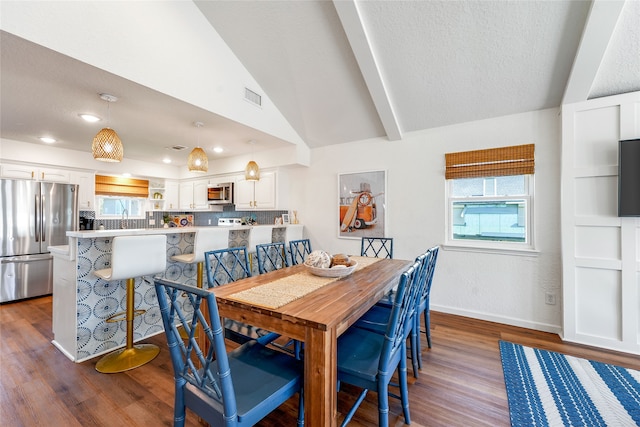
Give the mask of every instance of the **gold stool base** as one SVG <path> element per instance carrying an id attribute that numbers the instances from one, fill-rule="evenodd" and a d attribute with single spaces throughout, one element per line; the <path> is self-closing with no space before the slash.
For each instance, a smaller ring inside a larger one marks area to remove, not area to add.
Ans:
<path id="1" fill-rule="evenodd" d="M 186 331 L 183 327 L 179 327 L 179 336 L 184 340 L 190 339 Z"/>
<path id="2" fill-rule="evenodd" d="M 160 350 L 158 346 L 151 344 L 138 344 L 130 348 L 126 348 L 120 349 L 106 355 L 99 360 L 96 365 L 96 370 L 101 373 L 118 373 L 127 371 L 141 366 L 151 361 L 158 355 Z"/>

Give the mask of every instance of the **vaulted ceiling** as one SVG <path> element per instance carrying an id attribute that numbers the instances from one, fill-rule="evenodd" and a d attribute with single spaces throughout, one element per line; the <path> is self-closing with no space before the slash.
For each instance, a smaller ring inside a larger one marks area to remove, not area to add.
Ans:
<path id="1" fill-rule="evenodd" d="M 342 0 L 330 1 L 301 0 L 297 1 L 194 1 L 197 7 L 306 144 L 311 148 L 379 137 L 397 140 L 408 132 L 553 107 L 599 97 L 640 90 L 640 1 L 363 1 Z M 227 156 L 253 150 L 245 142 L 250 139 L 261 141 L 260 149 L 275 148 L 287 142 L 236 121 L 91 66 L 3 31 L 1 35 L 0 137 L 32 143 L 45 132 L 57 137 L 65 148 L 89 151 L 93 131 L 79 123 L 61 120 L 56 114 L 80 109 L 90 88 L 110 87 L 136 101 L 129 106 L 113 106 L 127 110 L 118 116 L 118 128 L 128 130 L 126 157 L 149 161 L 149 150 L 181 144 L 193 147 L 193 131 L 184 130 L 194 117 L 206 117 L 205 138 L 228 145 Z M 175 164 L 184 164 L 187 152 L 176 156 Z M 97 109 L 101 103 L 94 90 L 94 103 Z"/>

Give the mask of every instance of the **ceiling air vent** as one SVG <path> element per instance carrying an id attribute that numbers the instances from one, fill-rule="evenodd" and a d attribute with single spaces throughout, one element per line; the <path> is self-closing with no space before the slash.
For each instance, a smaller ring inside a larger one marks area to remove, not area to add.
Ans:
<path id="1" fill-rule="evenodd" d="M 181 151 L 187 148 L 189 148 L 188 147 L 180 145 L 174 145 L 170 147 L 169 148 L 175 151 Z"/>
<path id="2" fill-rule="evenodd" d="M 260 106 L 261 106 L 261 95 L 245 87 L 245 90 L 244 99 L 249 102 L 255 105 Z"/>

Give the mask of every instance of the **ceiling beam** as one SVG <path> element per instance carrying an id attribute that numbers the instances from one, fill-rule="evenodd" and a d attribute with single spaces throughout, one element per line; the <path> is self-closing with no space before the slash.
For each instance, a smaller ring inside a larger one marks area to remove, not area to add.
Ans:
<path id="1" fill-rule="evenodd" d="M 334 5 L 346 34 L 359 67 L 386 133 L 389 140 L 398 140 L 402 139 L 402 133 L 381 73 L 376 60 L 375 54 L 360 15 L 356 1 L 334 0 Z"/>
<path id="2" fill-rule="evenodd" d="M 563 98 L 562 104 L 582 102 L 587 100 L 607 48 L 613 34 L 626 0 L 593 0 L 589 14 L 567 84 Z"/>

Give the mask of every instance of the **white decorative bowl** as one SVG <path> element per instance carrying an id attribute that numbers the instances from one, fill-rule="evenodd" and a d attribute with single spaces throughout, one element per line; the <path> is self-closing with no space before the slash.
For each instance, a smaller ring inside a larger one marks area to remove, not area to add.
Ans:
<path id="1" fill-rule="evenodd" d="M 305 263 L 305 266 L 309 272 L 317 276 L 326 277 L 336 278 L 343 277 L 347 276 L 354 272 L 358 264 L 356 260 L 351 260 L 349 266 L 345 267 L 323 268 L 314 267 Z"/>

